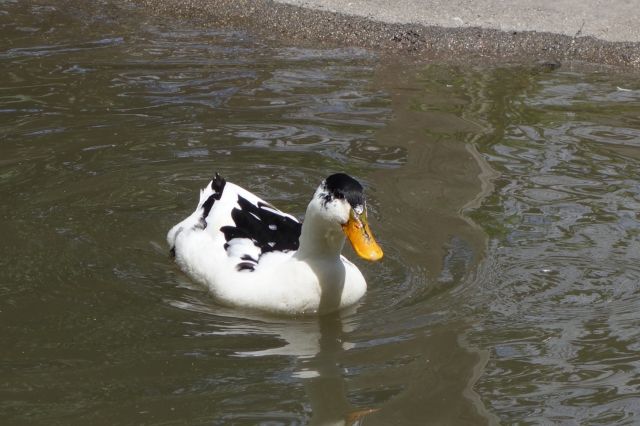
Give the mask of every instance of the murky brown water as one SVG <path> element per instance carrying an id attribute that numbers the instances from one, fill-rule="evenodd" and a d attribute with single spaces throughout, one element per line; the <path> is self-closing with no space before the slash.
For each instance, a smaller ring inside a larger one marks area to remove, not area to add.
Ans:
<path id="1" fill-rule="evenodd" d="M 364 424 L 632 424 L 640 413 L 639 257 L 640 219 L 640 86 L 634 77 L 564 69 L 551 73 L 520 67 L 486 69 L 381 64 L 371 52 L 346 49 L 307 49 L 272 45 L 243 33 L 206 28 L 95 2 L 85 9 L 45 3 L 0 1 L 0 200 L 2 243 L 0 257 L 0 419 L 2 424 L 322 424 L 355 421 Z M 314 188 L 327 174 L 344 169 L 367 185 L 373 226 L 387 254 L 382 264 L 360 264 L 369 282 L 369 293 L 355 309 L 319 319 L 270 318 L 218 306 L 206 291 L 181 274 L 168 258 L 165 231 L 194 208 L 198 189 L 216 171 L 299 216 Z"/>

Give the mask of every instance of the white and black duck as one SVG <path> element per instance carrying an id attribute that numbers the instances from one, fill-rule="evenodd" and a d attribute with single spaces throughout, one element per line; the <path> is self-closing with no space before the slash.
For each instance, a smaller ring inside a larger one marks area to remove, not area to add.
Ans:
<path id="1" fill-rule="evenodd" d="M 303 224 L 292 216 L 282 212 L 243 188 L 226 181 L 218 175 L 200 192 L 200 199 L 195 212 L 170 230 L 167 236 L 168 243 L 179 267 L 191 277 L 207 286 L 216 298 L 223 304 L 282 314 L 324 313 L 334 311 L 356 303 L 366 292 L 366 282 L 360 270 L 341 254 L 346 236 L 350 240 L 357 254 L 366 259 L 374 261 L 382 258 L 383 254 L 368 225 L 366 203 L 362 187 L 358 181 L 343 173 L 331 175 L 320 184 L 308 206 Z"/>

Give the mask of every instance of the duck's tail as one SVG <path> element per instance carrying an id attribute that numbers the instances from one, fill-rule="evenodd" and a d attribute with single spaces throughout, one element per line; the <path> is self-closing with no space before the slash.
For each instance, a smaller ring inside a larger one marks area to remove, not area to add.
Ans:
<path id="1" fill-rule="evenodd" d="M 214 203 L 221 198 L 226 182 L 218 173 L 215 173 L 214 177 L 205 188 L 200 191 L 200 199 L 195 213 L 200 213 L 200 218 L 205 221 Z"/>
<path id="2" fill-rule="evenodd" d="M 193 230 L 206 228 L 207 224 L 206 220 L 215 202 L 221 198 L 226 182 L 217 172 L 214 177 L 205 188 L 201 189 L 198 205 L 195 211 L 188 217 L 173 227 L 167 234 L 167 241 L 169 245 L 171 257 L 175 257 L 175 242 L 179 234 L 186 229 Z"/>

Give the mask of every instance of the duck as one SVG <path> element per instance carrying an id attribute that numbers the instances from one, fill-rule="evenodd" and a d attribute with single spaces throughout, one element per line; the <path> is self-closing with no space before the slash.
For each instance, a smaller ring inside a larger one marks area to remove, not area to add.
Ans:
<path id="1" fill-rule="evenodd" d="M 358 267 L 341 254 L 347 238 L 357 255 L 369 261 L 379 261 L 384 255 L 369 226 L 363 186 L 354 178 L 344 173 L 331 174 L 319 184 L 308 205 L 302 222 L 292 215 L 283 212 L 252 193 L 215 173 L 213 179 L 201 190 L 196 210 L 189 216 L 171 228 L 166 236 L 171 255 L 180 269 L 189 277 L 207 287 L 216 301 L 226 306 L 283 315 L 324 314 L 337 311 L 353 305 L 363 297 L 367 288 L 366 280 Z"/>

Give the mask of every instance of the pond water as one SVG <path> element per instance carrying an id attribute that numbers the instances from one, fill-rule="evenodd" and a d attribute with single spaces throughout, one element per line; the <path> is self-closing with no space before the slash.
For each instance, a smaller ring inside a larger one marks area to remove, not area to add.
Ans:
<path id="1" fill-rule="evenodd" d="M 631 424 L 640 413 L 640 107 L 640 85 L 636 77 L 599 70 L 547 70 L 522 66 L 482 67 L 386 62 L 365 50 L 300 48 L 253 38 L 250 34 L 165 18 L 152 18 L 131 6 L 98 2 L 72 8 L 55 3 L 4 1 L 0 3 L 0 209 L 3 242 L 0 263 L 0 415 L 1 424 L 470 424 Z M 346 171 L 365 184 L 373 229 L 386 253 L 381 263 L 358 262 L 370 285 L 366 296 L 354 309 L 320 318 L 277 318 L 221 307 L 203 288 L 189 280 L 172 263 L 164 240 L 167 230 L 194 209 L 198 191 L 216 171 L 300 218 L 317 183 L 333 172 Z"/>

